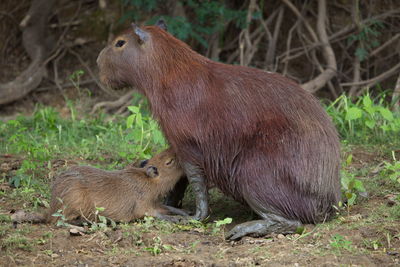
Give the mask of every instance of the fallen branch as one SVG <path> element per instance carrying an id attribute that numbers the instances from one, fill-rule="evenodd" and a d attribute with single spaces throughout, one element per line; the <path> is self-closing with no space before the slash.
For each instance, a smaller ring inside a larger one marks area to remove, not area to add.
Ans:
<path id="1" fill-rule="evenodd" d="M 387 71 L 371 79 L 358 82 L 342 83 L 341 82 L 341 86 L 355 86 L 353 85 L 361 86 L 370 87 L 397 73 L 397 70 L 400 69 L 400 63 L 399 63 Z"/>
<path id="2" fill-rule="evenodd" d="M 133 94 L 131 93 L 134 91 L 129 91 L 129 92 L 122 96 L 118 99 L 115 101 L 108 101 L 100 102 L 95 105 L 90 113 L 90 114 L 94 114 L 97 110 L 101 108 L 105 108 L 108 110 L 114 109 L 123 106 L 133 98 Z"/>
<path id="3" fill-rule="evenodd" d="M 7 104 L 19 99 L 25 96 L 39 85 L 46 73 L 46 68 L 43 63 L 51 50 L 52 52 L 51 42 L 46 41 L 49 37 L 46 33 L 48 18 L 56 0 L 33 0 L 27 14 L 20 24 L 20 26 L 23 30 L 22 38 L 24 47 L 32 61 L 27 69 L 20 74 L 15 80 L 4 84 L 0 84 L 0 105 Z"/>
<path id="4" fill-rule="evenodd" d="M 333 50 L 329 42 L 328 36 L 326 30 L 325 20 L 327 20 L 326 4 L 326 0 L 319 0 L 318 3 L 318 15 L 317 28 L 320 40 L 323 44 L 322 49 L 323 47 L 323 54 L 326 61 L 327 65 L 326 69 L 318 76 L 314 79 L 302 85 L 304 89 L 312 93 L 316 92 L 320 89 L 336 75 L 337 65 L 335 55 Z"/>

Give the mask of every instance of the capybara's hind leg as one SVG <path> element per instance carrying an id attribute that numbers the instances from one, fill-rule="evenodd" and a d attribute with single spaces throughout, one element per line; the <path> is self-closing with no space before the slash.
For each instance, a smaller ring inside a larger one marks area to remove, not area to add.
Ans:
<path id="1" fill-rule="evenodd" d="M 258 237 L 267 235 L 273 233 L 294 233 L 299 226 L 301 226 L 301 222 L 296 220 L 290 220 L 278 215 L 272 214 L 266 214 L 263 216 L 263 220 L 258 220 L 246 222 L 235 226 L 226 236 L 226 239 L 233 240 L 237 240 L 245 236 L 249 236 Z"/>
<path id="2" fill-rule="evenodd" d="M 278 214 L 278 212 L 274 212 L 274 210 L 266 208 L 266 204 L 262 204 L 255 200 L 247 194 L 245 198 L 248 204 L 263 220 L 256 220 L 243 223 L 236 226 L 226 235 L 226 238 L 230 240 L 237 240 L 245 236 L 249 236 L 258 237 L 268 235 L 272 233 L 280 233 L 285 234 L 290 233 L 294 233 L 298 227 L 302 225 L 300 221 L 296 220 L 288 219 Z"/>

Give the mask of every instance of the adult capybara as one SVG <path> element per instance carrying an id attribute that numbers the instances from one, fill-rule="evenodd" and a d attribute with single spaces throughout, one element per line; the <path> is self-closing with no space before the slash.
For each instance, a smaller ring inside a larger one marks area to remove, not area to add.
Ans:
<path id="1" fill-rule="evenodd" d="M 167 212 L 173 212 L 182 215 L 180 210 L 161 205 L 162 198 L 174 187 L 177 182 L 183 175 L 183 171 L 178 162 L 174 153 L 170 150 L 166 150 L 150 159 L 144 164 L 140 168 L 128 167 L 122 170 L 114 171 L 107 171 L 88 166 L 74 166 L 62 173 L 54 180 L 51 191 L 51 198 L 50 209 L 41 216 L 36 214 L 29 214 L 22 218 L 18 218 L 18 213 L 13 220 L 17 221 L 54 222 L 59 218 L 51 216 L 61 209 L 67 221 L 72 222 L 86 220 L 93 221 L 95 218 L 96 207 L 101 207 L 105 210 L 98 213 L 117 222 L 128 222 L 138 218 L 142 218 L 146 215 L 168 220 Z"/>
<path id="2" fill-rule="evenodd" d="M 340 159 L 340 147 L 337 133 L 330 119 L 317 100 L 297 84 L 279 74 L 248 67 L 228 65 L 212 61 L 191 50 L 187 45 L 166 32 L 163 21 L 154 26 L 139 27 L 134 24 L 102 50 L 97 60 L 102 81 L 113 87 L 133 86 L 148 98 L 153 115 L 158 120 L 167 139 L 179 158 L 196 195 L 196 219 L 204 219 L 208 214 L 208 208 L 206 184 L 211 182 L 226 194 L 249 205 L 263 219 L 239 224 L 228 233 L 227 238 L 237 239 L 245 235 L 259 236 L 274 232 L 290 232 L 303 223 L 316 223 L 329 219 L 340 198 L 340 181 L 339 177 Z"/>

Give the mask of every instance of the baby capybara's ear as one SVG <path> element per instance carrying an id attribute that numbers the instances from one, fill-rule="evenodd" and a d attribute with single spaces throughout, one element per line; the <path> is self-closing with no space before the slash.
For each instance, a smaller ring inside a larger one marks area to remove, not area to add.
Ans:
<path id="1" fill-rule="evenodd" d="M 147 166 L 146 172 L 147 176 L 151 178 L 154 178 L 158 176 L 159 174 L 157 167 L 153 166 L 149 166 L 148 168 Z"/>
<path id="2" fill-rule="evenodd" d="M 145 160 L 140 161 L 139 166 L 140 168 L 144 168 L 148 163 L 149 160 L 147 159 Z"/>

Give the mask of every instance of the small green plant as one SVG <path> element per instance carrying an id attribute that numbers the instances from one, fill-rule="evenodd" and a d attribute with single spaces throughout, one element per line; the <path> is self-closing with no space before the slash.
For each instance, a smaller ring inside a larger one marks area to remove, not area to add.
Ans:
<path id="1" fill-rule="evenodd" d="M 69 77 L 70 80 L 76 89 L 77 88 L 79 91 L 80 87 L 80 82 L 81 78 L 84 74 L 85 72 L 83 70 L 79 69 L 80 70 L 75 70 Z"/>
<path id="2" fill-rule="evenodd" d="M 71 225 L 68 222 L 67 224 L 67 220 L 63 213 L 63 209 L 58 209 L 57 212 L 53 213 L 52 216 L 58 218 L 56 225 L 56 226 L 61 227 L 67 227 Z M 63 200 L 59 199 L 60 202 L 63 202 L 61 201 Z"/>
<path id="3" fill-rule="evenodd" d="M 170 245 L 163 244 L 161 238 L 159 237 L 155 237 L 154 236 L 152 245 L 153 246 L 144 248 L 144 250 L 149 252 L 154 256 L 156 256 L 166 251 L 171 250 L 174 248 Z"/>
<path id="4" fill-rule="evenodd" d="M 91 222 L 90 223 L 90 230 L 93 232 L 100 230 L 107 230 L 108 228 L 108 224 L 110 224 L 112 229 L 115 229 L 117 225 L 116 226 L 116 222 L 111 219 L 104 216 L 100 215 L 100 212 L 102 212 L 106 209 L 102 207 L 95 207 L 95 221 Z"/>
<path id="5" fill-rule="evenodd" d="M 381 176 L 389 178 L 391 180 L 400 184 L 400 161 L 399 161 L 396 159 L 394 151 L 392 151 L 392 154 L 393 162 L 384 162 L 384 168 L 381 172 Z"/>
<path id="6" fill-rule="evenodd" d="M 347 200 L 347 206 L 349 207 L 353 206 L 356 202 L 358 195 L 366 195 L 366 190 L 361 180 L 360 180 L 356 178 L 354 173 L 346 172 L 348 171 L 344 171 L 343 170 L 341 179 L 342 189 L 344 195 Z"/>
<path id="7" fill-rule="evenodd" d="M 333 235 L 330 242 L 330 246 L 338 253 L 341 254 L 341 251 L 345 250 L 350 252 L 354 249 L 352 245 L 352 242 L 348 240 L 346 240 L 344 236 L 338 234 L 334 234 L 336 235 Z"/>
<path id="8" fill-rule="evenodd" d="M 365 196 L 367 195 L 366 190 L 362 181 L 356 178 L 356 174 L 354 172 L 350 172 L 346 170 L 343 170 L 341 174 L 341 180 L 342 192 L 344 196 L 344 197 L 347 201 L 346 205 L 348 212 L 350 211 L 350 207 L 351 207 L 355 204 L 357 199 L 359 195 Z M 345 162 L 345 166 L 350 166 L 352 161 L 352 155 L 350 154 L 347 158 Z"/>
<path id="9" fill-rule="evenodd" d="M 126 137 L 129 140 L 136 143 L 135 147 L 141 158 L 142 157 L 149 157 L 150 149 L 150 144 L 156 145 L 162 147 L 166 147 L 166 142 L 164 137 L 158 126 L 157 122 L 153 120 L 150 116 L 144 117 L 141 111 L 141 105 L 137 106 L 129 106 L 128 109 L 132 114 L 127 118 L 126 122 L 126 126 L 130 131 Z"/>
<path id="10" fill-rule="evenodd" d="M 194 241 L 194 242 L 190 244 L 189 248 L 188 248 L 184 251 L 186 254 L 190 254 L 195 252 L 196 250 L 197 245 L 201 242 L 199 241 Z"/>
<path id="11" fill-rule="evenodd" d="M 232 218 L 226 217 L 228 218 L 226 218 L 222 220 L 217 220 L 213 226 L 212 230 L 212 234 L 215 234 L 221 232 L 221 230 L 224 231 L 224 227 L 229 224 L 232 223 Z"/>
<path id="12" fill-rule="evenodd" d="M 383 246 L 381 242 L 378 240 L 363 240 L 363 242 L 366 248 L 370 249 L 377 250 L 381 247 Z"/>
<path id="13" fill-rule="evenodd" d="M 37 244 L 39 245 L 43 245 L 47 243 L 48 239 L 51 239 L 53 237 L 53 233 L 51 232 L 47 232 L 43 234 L 42 235 L 41 237 L 37 239 Z"/>

